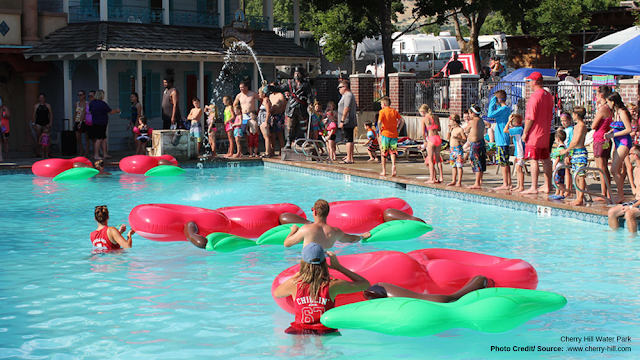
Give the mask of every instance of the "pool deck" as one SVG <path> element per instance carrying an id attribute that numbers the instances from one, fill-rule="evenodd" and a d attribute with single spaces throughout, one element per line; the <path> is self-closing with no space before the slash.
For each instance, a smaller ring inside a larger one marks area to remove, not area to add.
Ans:
<path id="1" fill-rule="evenodd" d="M 452 192 L 476 195 L 484 197 L 513 201 L 539 206 L 544 206 L 559 209 L 573 211 L 602 216 L 607 216 L 608 207 L 604 203 L 598 202 L 587 203 L 587 206 L 572 206 L 563 201 L 549 200 L 547 194 L 525 195 L 516 192 L 491 190 L 503 184 L 501 173 L 496 174 L 496 165 L 488 165 L 487 170 L 484 174 L 484 181 L 482 190 L 468 189 L 464 186 L 474 184 L 474 174 L 467 164 L 464 169 L 463 187 L 453 187 L 442 184 L 426 184 L 425 182 L 428 178 L 428 171 L 420 155 L 399 159 L 397 166 L 398 177 L 380 176 L 381 167 L 379 163 L 367 162 L 368 157 L 364 148 L 359 148 L 359 153 L 355 154 L 355 164 L 342 164 L 338 162 L 331 164 L 314 162 L 292 161 L 282 161 L 276 158 L 262 159 L 262 161 L 277 164 L 281 164 L 373 179 L 395 182 L 404 186 L 412 185 Z M 0 174 L 12 172 L 2 170 L 30 169 L 32 164 L 41 159 L 23 153 L 11 152 L 12 157 L 0 164 Z M 121 159 L 132 154 L 128 152 L 112 152 L 113 157 L 105 161 L 107 167 L 117 166 Z M 219 163 L 245 161 L 260 161 L 260 158 L 250 158 L 245 156 L 239 159 L 227 159 L 220 157 L 206 161 Z M 593 179 L 587 178 L 587 183 L 591 191 L 599 191 L 600 185 Z M 445 184 L 451 180 L 451 169 L 446 160 L 444 166 Z M 629 187 L 625 186 L 626 198 L 630 200 L 633 196 Z M 525 190 L 529 186 L 530 177 L 525 175 Z M 390 175 L 391 169 L 390 162 L 387 163 L 387 171 Z M 196 163 L 199 161 L 194 159 L 186 163 Z M 538 183 L 542 185 L 542 175 Z"/>

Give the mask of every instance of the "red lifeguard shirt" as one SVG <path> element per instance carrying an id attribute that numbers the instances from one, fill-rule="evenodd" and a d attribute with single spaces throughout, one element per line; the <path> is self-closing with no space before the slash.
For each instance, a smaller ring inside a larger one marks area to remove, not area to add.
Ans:
<path id="1" fill-rule="evenodd" d="M 119 244 L 114 244 L 109 238 L 107 233 L 108 227 L 106 226 L 101 229 L 93 231 L 90 236 L 91 241 L 94 247 L 99 250 L 112 250 L 121 248 Z"/>
<path id="2" fill-rule="evenodd" d="M 525 120 L 532 120 L 533 123 L 527 135 L 526 144 L 528 146 L 538 148 L 549 148 L 551 122 L 553 118 L 553 97 L 550 93 L 543 89 L 537 89 L 531 96 L 527 104 L 526 109 Z"/>
<path id="3" fill-rule="evenodd" d="M 328 285 L 323 286 L 320 290 L 316 301 L 312 301 L 309 291 L 309 284 L 296 284 L 296 295 L 294 300 L 295 320 L 291 325 L 296 328 L 302 329 L 325 330 L 335 330 L 326 327 L 320 323 L 320 319 L 323 313 L 336 306 L 335 305 L 334 301 L 330 298 Z"/>

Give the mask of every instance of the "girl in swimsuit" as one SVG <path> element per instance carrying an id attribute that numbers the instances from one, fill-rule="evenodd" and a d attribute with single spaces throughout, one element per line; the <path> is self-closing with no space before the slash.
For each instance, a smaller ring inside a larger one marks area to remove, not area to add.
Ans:
<path id="1" fill-rule="evenodd" d="M 632 130 L 630 116 L 629 112 L 622 101 L 621 96 L 617 93 L 613 93 L 607 97 L 607 105 L 612 109 L 614 121 L 611 124 L 611 130 L 604 135 L 605 139 L 613 139 L 615 144 L 615 150 L 611 168 L 611 172 L 615 180 L 617 188 L 617 196 L 614 203 L 622 203 L 624 200 L 624 194 L 623 190 L 625 175 L 623 172 L 622 166 L 632 144 L 632 140 L 630 134 Z"/>
<path id="2" fill-rule="evenodd" d="M 91 233 L 90 238 L 95 249 L 101 252 L 123 248 L 132 248 L 132 235 L 136 232 L 133 230 L 129 230 L 126 241 L 122 235 L 122 234 L 126 229 L 126 225 L 121 225 L 118 230 L 117 228 L 108 226 L 109 212 L 106 205 L 95 206 L 94 217 L 98 225 L 97 229 Z"/>
<path id="3" fill-rule="evenodd" d="M 420 114 L 422 117 L 421 122 L 425 130 L 425 134 L 428 141 L 427 148 L 428 155 L 425 161 L 429 169 L 430 177 L 427 183 L 438 183 L 444 181 L 443 176 L 442 160 L 440 154 L 440 145 L 442 144 L 442 140 L 439 134 L 440 126 L 437 116 L 433 116 L 430 108 L 426 104 L 422 104 L 419 110 Z M 439 179 L 436 179 L 436 163 L 439 171 Z"/>
<path id="4" fill-rule="evenodd" d="M 327 250 L 326 255 L 331 260 L 329 265 L 325 258 L 325 253 L 321 245 L 317 243 L 310 243 L 301 250 L 302 259 L 300 263 L 300 269 L 298 273 L 284 282 L 274 290 L 273 295 L 278 298 L 292 296 L 294 301 L 295 320 L 285 332 L 289 334 L 313 334 L 320 335 L 337 331 L 335 329 L 327 328 L 320 323 L 320 318 L 323 313 L 334 307 L 336 295 L 365 291 L 371 285 L 366 279 L 342 266 L 333 252 Z M 341 273 L 352 281 L 331 278 L 329 269 L 333 269 Z"/>
<path id="5" fill-rule="evenodd" d="M 603 171 L 604 176 L 600 178 L 602 194 L 607 197 L 611 197 L 611 194 L 607 191 L 606 180 L 610 181 L 611 177 L 608 166 L 608 161 L 610 157 L 611 147 L 610 140 L 605 140 L 604 136 L 610 129 L 610 125 L 612 121 L 612 112 L 607 103 L 606 99 L 611 93 L 611 87 L 604 85 L 598 88 L 596 97 L 597 97 L 598 110 L 590 128 L 595 130 L 593 137 L 593 147 L 594 157 L 596 161 L 596 166 Z M 594 201 L 605 200 L 595 196 Z"/>

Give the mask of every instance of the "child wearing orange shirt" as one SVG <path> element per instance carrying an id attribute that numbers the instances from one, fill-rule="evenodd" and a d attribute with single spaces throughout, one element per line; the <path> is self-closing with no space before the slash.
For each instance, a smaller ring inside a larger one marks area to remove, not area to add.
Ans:
<path id="1" fill-rule="evenodd" d="M 398 128 L 398 120 L 402 120 L 402 118 L 396 110 L 390 107 L 390 98 L 385 96 L 380 100 L 382 109 L 379 112 L 378 123 L 378 127 L 380 130 L 380 144 L 382 169 L 381 176 L 386 176 L 386 157 L 390 155 L 392 164 L 392 176 L 397 176 L 396 167 L 397 148 Z"/>

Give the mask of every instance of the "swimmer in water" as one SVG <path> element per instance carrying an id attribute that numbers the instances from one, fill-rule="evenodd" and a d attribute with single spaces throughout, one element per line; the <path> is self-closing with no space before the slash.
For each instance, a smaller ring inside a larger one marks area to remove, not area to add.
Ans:
<path id="1" fill-rule="evenodd" d="M 338 228 L 328 225 L 326 221 L 329 211 L 329 205 L 327 201 L 320 199 L 315 202 L 312 211 L 314 222 L 303 226 L 299 228 L 296 224 L 291 227 L 291 233 L 287 236 L 284 242 L 284 247 L 290 247 L 302 241 L 305 247 L 311 243 L 318 243 L 325 249 L 332 248 L 336 241 L 346 243 L 354 243 L 368 238 L 372 235 L 368 232 L 361 235 L 354 235 L 346 234 Z"/>
<path id="2" fill-rule="evenodd" d="M 337 295 L 363 291 L 369 287 L 370 283 L 363 277 L 349 270 L 340 264 L 335 254 L 330 251 L 326 252 L 331 264 L 327 263 L 324 250 L 319 243 L 310 243 L 303 248 L 301 254 L 300 271 L 284 282 L 274 290 L 273 295 L 278 298 L 293 296 L 295 315 L 295 320 L 285 332 L 289 334 L 310 334 L 319 335 L 336 332 L 336 329 L 328 328 L 321 324 L 320 319 L 323 313 L 335 306 L 335 299 Z M 346 276 L 350 281 L 330 278 L 329 269 L 334 269 Z"/>
<path id="3" fill-rule="evenodd" d="M 95 160 L 94 167 L 100 172 L 95 176 L 107 176 L 112 175 L 112 174 L 104 170 L 104 160 L 97 160 L 96 162 Z"/>
<path id="4" fill-rule="evenodd" d="M 108 226 L 109 212 L 106 205 L 95 206 L 94 216 L 98 226 L 96 230 L 91 233 L 90 238 L 93 245 L 96 250 L 114 250 L 124 248 L 132 248 L 132 235 L 136 232 L 133 230 L 129 230 L 126 241 L 122 235 L 126 229 L 126 225 L 120 225 L 118 229 Z"/>

